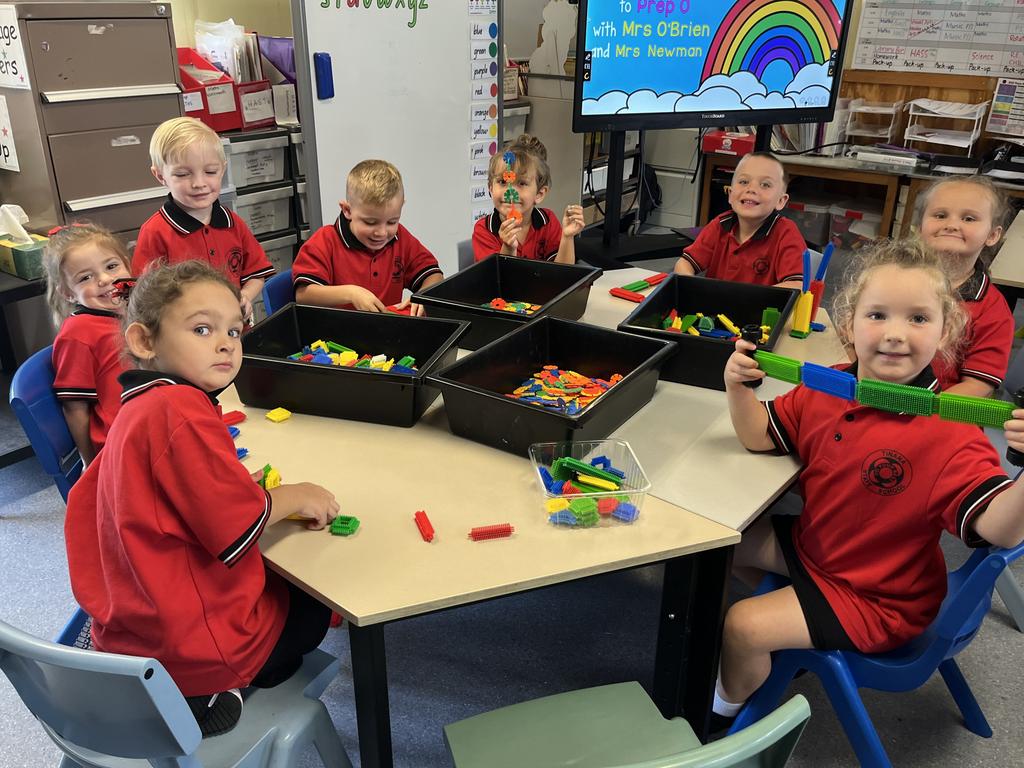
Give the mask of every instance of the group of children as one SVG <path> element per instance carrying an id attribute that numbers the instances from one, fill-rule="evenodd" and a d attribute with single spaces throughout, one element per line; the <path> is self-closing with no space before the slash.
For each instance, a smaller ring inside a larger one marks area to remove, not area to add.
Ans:
<path id="1" fill-rule="evenodd" d="M 327 631 L 331 611 L 266 570 L 256 542 L 266 525 L 294 514 L 321 530 L 340 509 L 331 492 L 307 482 L 266 490 L 241 466 L 215 397 L 232 382 L 241 364 L 241 340 L 256 297 L 273 268 L 243 221 L 218 201 L 225 160 L 218 136 L 200 122 L 182 117 L 161 125 L 151 142 L 152 174 L 169 189 L 168 199 L 143 227 L 132 258 L 114 235 L 90 224 L 74 224 L 53 233 L 46 254 L 49 304 L 60 329 L 54 344 L 55 389 L 87 468 L 70 495 L 65 529 L 71 582 L 76 599 L 91 617 L 94 643 L 100 650 L 157 657 L 170 671 L 206 735 L 230 729 L 242 712 L 241 687 L 275 685 L 290 676 Z M 768 674 L 771 651 L 786 647 L 889 649 L 921 632 L 938 610 L 945 584 L 938 534 L 949 529 L 971 544 L 1015 544 L 1024 537 L 1021 490 L 1003 475 L 995 452 L 975 427 L 873 411 L 801 387 L 763 406 L 744 382 L 762 377 L 741 340 L 725 371 L 727 397 L 738 436 L 748 449 L 796 453 L 806 466 L 800 481 L 806 512 L 789 524 L 761 521 L 745 533 L 736 556 L 737 573 L 749 579 L 766 570 L 789 575 L 792 587 L 735 604 L 727 616 L 716 714 L 730 717 Z M 977 394 L 991 394 L 1005 375 L 1013 329 L 1010 311 L 989 280 L 981 254 L 1000 240 L 1003 208 L 996 188 L 975 177 L 936 183 L 924 200 L 920 242 L 884 243 L 856 263 L 837 300 L 836 327 L 856 361 L 849 369 L 858 376 Z M 404 199 L 401 175 L 386 161 L 367 160 L 351 169 L 338 220 L 316 232 L 302 247 L 291 269 L 298 302 L 378 312 L 402 308 L 402 290 L 418 291 L 443 279 L 436 259 L 400 222 Z M 729 197 L 732 210 L 711 222 L 681 257 L 676 272 L 765 284 L 801 285 L 804 243 L 794 225 L 780 214 L 787 200 L 784 168 L 770 153 L 754 153 L 738 163 Z M 540 205 L 552 183 L 541 142 L 524 135 L 491 161 L 488 177 L 495 209 L 474 226 L 473 247 L 477 261 L 493 253 L 573 263 L 575 237 L 583 227 L 582 209 L 570 204 L 561 219 Z M 884 489 L 871 482 L 870 461 L 878 453 L 907 466 L 902 486 Z M 1024 451 L 1024 410 L 1006 425 L 1008 444 Z M 835 477 L 855 478 L 838 494 Z M 507 202 L 505 192 L 514 183 L 519 202 Z"/>

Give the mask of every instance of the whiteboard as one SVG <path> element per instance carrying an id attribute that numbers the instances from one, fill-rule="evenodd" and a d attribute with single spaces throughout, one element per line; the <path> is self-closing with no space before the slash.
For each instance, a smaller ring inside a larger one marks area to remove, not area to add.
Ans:
<path id="1" fill-rule="evenodd" d="M 494 207 L 487 189 L 486 162 L 499 148 L 501 42 L 497 0 L 293 0 L 299 106 L 307 165 L 307 186 L 310 222 L 313 227 L 332 223 L 338 216 L 348 171 L 361 160 L 376 158 L 392 161 L 403 175 L 406 197 L 401 223 L 436 256 L 445 275 L 457 271 L 457 242 L 470 239 L 475 218 Z M 324 100 L 318 99 L 313 74 L 313 53 L 331 54 L 335 97 Z"/>
<path id="2" fill-rule="evenodd" d="M 859 69 L 930 72 L 944 74 L 964 74 L 991 77 L 1024 75 L 1024 4 L 1019 0 L 978 0 L 968 3 L 927 0 L 866 0 L 862 11 L 852 66 Z"/>

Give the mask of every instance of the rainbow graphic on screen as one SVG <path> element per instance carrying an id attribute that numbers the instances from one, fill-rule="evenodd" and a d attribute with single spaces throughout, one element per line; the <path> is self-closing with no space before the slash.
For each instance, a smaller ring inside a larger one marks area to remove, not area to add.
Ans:
<path id="1" fill-rule="evenodd" d="M 702 81 L 716 74 L 730 75 L 742 71 L 750 72 L 760 79 L 768 67 L 776 62 L 786 62 L 793 76 L 808 64 L 823 64 L 831 59 L 838 46 L 839 15 L 831 2 L 814 0 L 753 0 L 736 4 L 723 20 L 708 52 L 702 75 Z"/>

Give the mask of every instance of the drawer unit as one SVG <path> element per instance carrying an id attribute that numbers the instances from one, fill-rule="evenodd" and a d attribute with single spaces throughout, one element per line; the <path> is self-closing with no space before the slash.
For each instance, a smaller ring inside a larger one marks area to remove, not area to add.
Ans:
<path id="1" fill-rule="evenodd" d="M 267 132 L 228 135 L 228 182 L 239 189 L 246 187 L 283 181 L 290 177 L 289 168 L 289 137 L 286 130 L 275 130 Z"/>
<path id="2" fill-rule="evenodd" d="M 245 192 L 237 195 L 234 205 L 235 213 L 245 221 L 254 235 L 258 236 L 292 228 L 292 199 L 294 195 L 294 187 L 290 184 Z"/>
<path id="3" fill-rule="evenodd" d="M 56 135 L 50 137 L 50 148 L 54 173 L 59 193 L 65 201 L 134 191 L 159 186 L 150 171 L 149 143 L 157 125 L 149 125 Z"/>
<path id="4" fill-rule="evenodd" d="M 273 267 L 279 273 L 291 269 L 298 240 L 297 232 L 293 231 L 285 234 L 266 236 L 258 239 Z"/>

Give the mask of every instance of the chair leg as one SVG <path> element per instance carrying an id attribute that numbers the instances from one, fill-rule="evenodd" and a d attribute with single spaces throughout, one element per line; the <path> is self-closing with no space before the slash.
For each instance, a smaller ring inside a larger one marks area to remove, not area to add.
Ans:
<path id="1" fill-rule="evenodd" d="M 993 732 L 967 682 L 954 659 L 947 659 L 940 664 L 938 668 L 944 680 L 964 718 L 966 727 L 972 732 L 985 738 L 991 737 Z"/>
<path id="2" fill-rule="evenodd" d="M 319 712 L 315 718 L 313 740 L 322 762 L 326 768 L 352 768 L 352 765 L 341 743 L 339 735 L 329 714 L 325 707 L 321 704 Z"/>
<path id="3" fill-rule="evenodd" d="M 1017 582 L 1009 568 L 1005 568 L 996 580 L 995 588 L 1008 610 L 1019 631 L 1024 632 L 1024 588 Z"/>
<path id="4" fill-rule="evenodd" d="M 892 768 L 889 759 L 859 695 L 857 685 L 844 661 L 836 655 L 830 655 L 824 668 L 817 671 L 834 709 L 855 752 L 862 768 Z"/>

